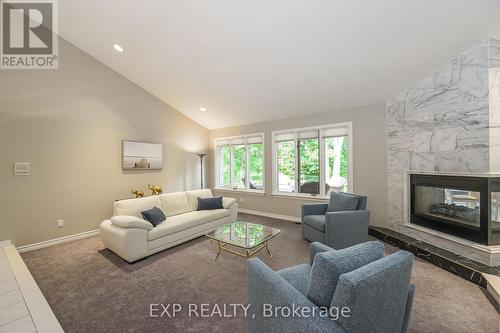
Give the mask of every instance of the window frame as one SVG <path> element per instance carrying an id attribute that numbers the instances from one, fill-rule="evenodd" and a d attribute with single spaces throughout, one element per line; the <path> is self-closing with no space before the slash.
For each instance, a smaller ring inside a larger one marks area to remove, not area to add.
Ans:
<path id="1" fill-rule="evenodd" d="M 265 194 L 266 184 L 266 177 L 265 173 L 266 167 L 266 154 L 265 135 L 264 131 L 259 133 L 240 135 L 214 138 L 214 166 L 214 190 L 224 192 L 243 192 L 253 194 Z M 219 149 L 217 148 L 225 145 L 219 145 L 218 142 L 236 140 L 242 140 L 245 147 L 245 157 L 246 155 L 245 167 L 246 179 L 250 181 L 250 162 L 249 145 L 256 143 L 246 141 L 250 138 L 254 138 L 256 137 L 261 137 L 262 141 L 263 155 L 262 176 L 262 190 L 249 188 L 249 181 L 247 181 L 246 187 L 241 189 L 234 189 L 234 146 L 239 145 L 230 143 L 226 144 L 230 147 L 230 187 L 219 187 L 219 161 L 220 163 L 219 154 Z"/>
<path id="2" fill-rule="evenodd" d="M 325 163 L 326 159 L 325 152 L 324 131 L 337 128 L 343 128 L 347 129 L 348 148 L 348 177 L 348 191 L 353 192 L 354 185 L 353 180 L 353 126 L 352 122 L 340 123 L 318 126 L 305 127 L 274 131 L 271 133 L 272 155 L 272 195 L 278 197 L 295 197 L 300 199 L 305 198 L 328 199 L 329 197 L 325 192 Z M 299 147 L 297 147 L 299 140 L 299 132 L 305 131 L 318 131 L 319 149 L 320 153 L 319 162 L 320 175 L 319 180 L 320 193 L 316 195 L 298 192 L 298 184 L 297 180 L 300 174 L 298 162 Z M 279 179 L 278 154 L 276 136 L 280 134 L 289 134 L 293 136 L 295 151 L 295 192 L 280 192 L 278 180 Z"/>

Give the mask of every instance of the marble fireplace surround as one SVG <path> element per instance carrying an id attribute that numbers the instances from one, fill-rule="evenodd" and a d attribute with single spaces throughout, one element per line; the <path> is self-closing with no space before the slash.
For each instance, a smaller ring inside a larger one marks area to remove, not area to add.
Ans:
<path id="1" fill-rule="evenodd" d="M 492 246 L 488 246 L 476 243 L 468 240 L 435 230 L 411 223 L 410 218 L 411 213 L 410 210 L 410 192 L 411 188 L 410 181 L 411 174 L 424 175 L 434 175 L 476 177 L 500 177 L 500 174 L 490 174 L 458 173 L 418 172 L 405 171 L 404 176 L 404 214 L 403 225 L 397 225 L 393 229 L 404 234 L 429 243 L 454 253 L 458 254 L 489 266 L 500 266 L 500 245 Z"/>
<path id="2" fill-rule="evenodd" d="M 416 82 L 387 102 L 388 154 L 388 202 L 389 228 L 396 231 L 490 266 L 500 266 L 500 247 L 481 245 L 430 229 L 409 223 L 409 174 L 476 175 L 491 175 L 500 173 L 500 40 L 493 36 L 474 45 L 431 73 Z"/>

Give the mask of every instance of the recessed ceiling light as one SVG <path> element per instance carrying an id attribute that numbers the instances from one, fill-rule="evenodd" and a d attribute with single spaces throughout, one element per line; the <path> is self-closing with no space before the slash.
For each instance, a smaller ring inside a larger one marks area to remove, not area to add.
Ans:
<path id="1" fill-rule="evenodd" d="M 204 107 L 200 107 L 200 111 L 202 112 L 206 112 L 208 110 Z"/>
<path id="2" fill-rule="evenodd" d="M 124 51 L 123 47 L 117 44 L 114 44 L 113 46 L 115 50 L 121 53 L 125 52 Z"/>

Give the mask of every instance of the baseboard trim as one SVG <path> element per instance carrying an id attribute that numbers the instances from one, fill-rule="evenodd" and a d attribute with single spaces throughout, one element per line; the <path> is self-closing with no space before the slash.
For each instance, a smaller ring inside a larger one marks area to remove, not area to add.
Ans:
<path id="1" fill-rule="evenodd" d="M 4 241 L 0 241 L 0 247 L 9 246 L 7 245 L 12 245 L 11 240 L 2 240 Z"/>
<path id="2" fill-rule="evenodd" d="M 62 237 L 46 241 L 36 243 L 17 247 L 18 252 L 21 253 L 39 249 L 55 245 L 72 241 L 85 238 L 94 236 L 99 235 L 100 231 L 99 229 L 95 229 L 97 230 L 92 230 L 72 235 Z"/>
<path id="3" fill-rule="evenodd" d="M 301 219 L 298 217 L 285 215 L 277 214 L 266 212 L 254 210 L 238 208 L 239 212 L 255 215 L 261 216 L 278 219 L 285 220 L 293 222 L 301 222 Z"/>

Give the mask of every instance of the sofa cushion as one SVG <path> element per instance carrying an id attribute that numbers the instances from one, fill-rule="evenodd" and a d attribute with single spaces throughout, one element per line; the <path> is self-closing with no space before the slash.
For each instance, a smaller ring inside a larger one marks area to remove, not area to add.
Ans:
<path id="1" fill-rule="evenodd" d="M 182 214 L 191 211 L 188 201 L 187 197 L 186 192 L 175 192 L 171 193 L 166 193 L 159 196 L 161 203 L 161 208 L 168 216 L 172 216 Z"/>
<path id="2" fill-rule="evenodd" d="M 211 222 L 229 216 L 230 211 L 226 209 L 217 209 L 219 210 L 199 211 L 194 211 L 179 215 L 167 217 L 166 221 L 165 221 L 152 230 L 148 231 L 148 241 L 154 240 L 191 228 L 202 224 Z"/>
<path id="3" fill-rule="evenodd" d="M 311 271 L 311 265 L 306 264 L 299 265 L 280 270 L 276 272 L 279 275 L 294 287 L 298 291 L 305 296 L 309 282 Z"/>
<path id="4" fill-rule="evenodd" d="M 145 220 L 149 221 L 149 222 L 155 227 L 162 222 L 166 220 L 166 216 L 165 215 L 160 208 L 156 207 L 154 207 L 150 209 L 142 212 L 141 213 Z"/>
<path id="5" fill-rule="evenodd" d="M 307 215 L 303 217 L 303 223 L 315 229 L 324 233 L 325 231 L 325 215 Z"/>
<path id="6" fill-rule="evenodd" d="M 197 210 L 209 210 L 220 209 L 224 208 L 223 206 L 223 202 L 222 197 L 208 198 L 204 198 L 198 197 L 198 201 Z"/>
<path id="7" fill-rule="evenodd" d="M 110 221 L 115 225 L 124 228 L 131 228 L 149 230 L 153 229 L 153 225 L 150 222 L 140 218 L 138 218 L 134 216 L 113 216 L 115 217 L 111 217 Z"/>
<path id="8" fill-rule="evenodd" d="M 129 199 L 122 200 L 114 202 L 114 207 L 113 216 L 124 215 L 134 216 L 143 219 L 141 212 L 150 209 L 154 207 L 161 207 L 161 204 L 159 196 L 148 196 L 148 197 Z"/>
<path id="9" fill-rule="evenodd" d="M 345 211 L 356 210 L 358 203 L 359 198 L 356 196 L 343 193 L 331 192 L 327 210 L 328 212 Z"/>
<path id="10" fill-rule="evenodd" d="M 188 201 L 190 208 L 192 211 L 197 210 L 198 202 L 198 197 L 205 198 L 209 198 L 213 197 L 212 193 L 210 189 L 201 189 L 203 190 L 199 190 L 187 191 L 186 193 Z"/>
<path id="11" fill-rule="evenodd" d="M 383 244 L 377 241 L 372 241 L 353 246 L 345 249 L 318 253 L 315 257 L 312 267 L 310 280 L 306 295 L 312 302 L 319 306 L 329 307 L 339 279 L 342 274 L 349 272 L 366 265 L 383 257 L 384 253 L 384 248 Z"/>

